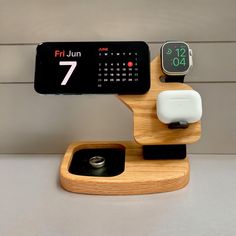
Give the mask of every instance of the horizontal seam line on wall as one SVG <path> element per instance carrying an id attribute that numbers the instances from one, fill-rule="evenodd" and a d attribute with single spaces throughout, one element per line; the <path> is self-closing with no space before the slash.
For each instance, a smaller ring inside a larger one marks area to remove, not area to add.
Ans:
<path id="1" fill-rule="evenodd" d="M 222 40 L 220 41 L 221 40 L 216 41 L 218 40 L 214 41 L 213 40 L 211 41 L 212 40 L 208 41 L 199 41 L 195 40 L 197 41 L 191 40 L 193 41 L 187 41 L 187 40 L 184 42 L 190 43 L 194 43 L 199 44 L 204 43 L 208 44 L 209 42 L 209 44 L 216 43 L 236 43 L 236 40 Z M 154 44 L 162 44 L 166 42 L 167 41 L 146 41 L 147 43 Z"/>
<path id="2" fill-rule="evenodd" d="M 226 83 L 227 84 L 232 83 L 236 83 L 236 81 L 195 81 L 189 82 L 191 81 L 187 81 L 184 83 L 191 84 L 197 84 L 201 83 L 202 84 L 203 83 L 216 84 L 220 83 L 218 84 Z"/>
<path id="3" fill-rule="evenodd" d="M 185 42 L 192 43 L 197 43 L 195 44 L 202 43 L 210 44 L 219 43 L 236 43 L 236 40 L 224 40 L 220 41 L 220 40 L 218 41 L 187 41 Z M 42 42 L 37 42 L 39 43 L 0 43 L 0 46 L 36 46 Z M 167 41 L 145 41 L 146 43 L 153 44 L 162 44 Z M 86 42 L 87 41 L 82 40 L 77 40 L 79 41 L 70 41 L 73 42 Z M 98 41 L 94 40 L 90 42 L 100 42 Z M 54 41 L 44 41 L 47 42 L 56 42 Z M 64 41 L 57 41 L 60 42 L 66 42 Z M 132 40 L 128 40 L 126 41 L 131 41 Z M 140 41 L 138 40 L 133 40 L 136 41 Z M 113 41 L 115 40 L 111 40 L 109 41 Z M 102 42 L 101 39 L 100 41 Z M 105 41 L 107 40 L 102 40 Z M 120 41 L 119 39 L 118 41 Z M 125 41 L 127 40 L 123 40 Z"/>
<path id="4" fill-rule="evenodd" d="M 18 84 L 34 84 L 34 82 L 0 82 L 0 84 L 5 85 Z"/>

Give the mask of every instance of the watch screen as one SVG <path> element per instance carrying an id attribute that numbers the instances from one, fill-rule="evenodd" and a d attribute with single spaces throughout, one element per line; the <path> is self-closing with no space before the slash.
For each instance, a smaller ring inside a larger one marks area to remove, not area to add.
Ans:
<path id="1" fill-rule="evenodd" d="M 184 72 L 188 70 L 189 66 L 189 49 L 186 43 L 176 42 L 178 43 L 173 42 L 169 42 L 165 44 L 164 43 L 162 50 L 162 65 L 163 69 L 167 72 Z"/>
<path id="2" fill-rule="evenodd" d="M 60 42 L 58 43 L 46 43 L 40 44 L 37 48 L 35 76 L 35 81 L 34 85 L 36 91 L 42 94 L 104 94 L 108 93 L 129 94 L 142 94 L 148 91 L 150 87 L 150 69 L 149 49 L 146 43 L 142 42 Z"/>

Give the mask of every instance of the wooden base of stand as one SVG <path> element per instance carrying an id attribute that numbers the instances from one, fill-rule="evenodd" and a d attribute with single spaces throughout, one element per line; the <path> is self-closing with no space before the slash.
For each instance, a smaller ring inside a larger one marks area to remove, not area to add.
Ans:
<path id="1" fill-rule="evenodd" d="M 67 190 L 73 192 L 87 194 L 110 195 L 121 195 L 144 194 L 173 191 L 184 187 L 189 182 L 189 162 L 187 158 L 182 160 L 143 160 L 142 146 L 134 142 L 120 142 L 116 143 L 112 142 L 103 142 L 105 143 L 97 142 L 92 143 L 90 142 L 78 142 L 70 145 L 61 164 L 60 171 L 60 179 L 62 187 Z M 125 171 L 119 175 L 112 177 L 99 177 L 75 175 L 69 172 L 69 167 L 74 153 L 79 150 L 87 148 L 105 148 L 114 147 L 114 145 L 121 145 L 126 148 L 125 165 Z"/>
<path id="2" fill-rule="evenodd" d="M 67 190 L 72 192 L 88 194 L 114 195 L 148 194 L 153 193 L 173 191 L 184 187 L 189 182 L 189 162 L 187 158 L 178 160 L 147 160 L 143 159 L 143 154 L 142 149 L 143 145 L 170 145 L 181 144 L 183 145 L 195 142 L 200 138 L 201 132 L 201 123 L 197 122 L 189 125 L 188 129 L 168 129 L 168 126 L 159 121 L 156 114 L 156 98 L 159 93 L 165 90 L 174 90 L 193 89 L 189 86 L 182 83 L 161 83 L 160 78 L 163 74 L 161 70 L 160 57 L 156 57 L 151 63 L 151 86 L 149 92 L 143 95 L 124 95 L 118 97 L 124 104 L 132 110 L 134 122 L 134 138 L 136 142 L 104 142 L 106 143 L 97 142 L 93 143 L 89 142 L 81 142 L 70 145 L 65 155 L 60 168 L 60 175 L 61 185 Z M 91 148 L 107 148 L 122 145 L 126 148 L 125 163 L 125 168 L 124 172 L 113 177 L 104 177 L 86 176 L 71 174 L 69 171 L 70 164 L 74 153 L 80 149 Z"/>

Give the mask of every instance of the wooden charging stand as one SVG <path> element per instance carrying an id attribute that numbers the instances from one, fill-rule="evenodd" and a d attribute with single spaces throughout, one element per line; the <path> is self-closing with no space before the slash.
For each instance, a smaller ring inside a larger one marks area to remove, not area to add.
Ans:
<path id="1" fill-rule="evenodd" d="M 60 179 L 62 187 L 67 190 L 72 192 L 88 194 L 111 195 L 121 195 L 144 194 L 173 191 L 185 187 L 189 181 L 189 177 L 190 171 L 188 158 L 177 160 L 147 160 L 143 159 L 143 154 L 142 149 L 143 145 L 157 145 L 180 144 L 188 144 L 196 142 L 200 138 L 201 132 L 201 126 L 200 122 L 190 124 L 187 129 L 168 129 L 168 126 L 159 121 L 156 114 L 156 97 L 161 91 L 168 90 L 189 90 L 193 88 L 183 83 L 163 83 L 159 80 L 162 75 L 160 63 L 160 58 L 156 57 L 151 63 L 151 88 L 145 95 L 119 95 L 118 98 L 133 111 L 134 123 L 134 137 L 135 141 L 125 142 L 121 141 L 113 142 L 80 142 L 71 144 L 68 148 L 62 161 L 60 168 Z M 68 171 L 73 155 L 77 150 L 88 148 L 108 148 L 116 146 L 124 147 L 126 151 L 125 158 L 125 171 L 119 175 L 112 177 L 100 177 L 76 175 L 72 174 Z"/>

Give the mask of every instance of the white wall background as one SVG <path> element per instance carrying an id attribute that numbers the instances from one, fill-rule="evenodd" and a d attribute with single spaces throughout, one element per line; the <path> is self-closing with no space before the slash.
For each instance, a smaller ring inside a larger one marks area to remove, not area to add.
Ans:
<path id="1" fill-rule="evenodd" d="M 198 143 L 189 146 L 189 153 L 236 153 L 236 75 L 236 29 L 236 1 L 232 0 L 219 1 L 209 0 L 190 1 L 186 0 L 177 1 L 169 0 L 109 0 L 66 0 L 43 0 L 39 1 L 31 0 L 0 0 L 0 153 L 63 153 L 69 143 L 81 140 L 132 140 L 132 113 L 113 95 L 61 96 L 42 96 L 35 93 L 33 89 L 35 50 L 37 43 L 45 41 L 77 41 L 120 40 L 143 40 L 149 42 L 152 58 L 158 55 L 161 43 L 170 39 L 184 40 L 190 43 L 194 53 L 194 67 L 186 80 L 192 87 L 200 92 L 203 98 L 204 114 L 202 124 L 203 133 L 202 138 Z"/>

